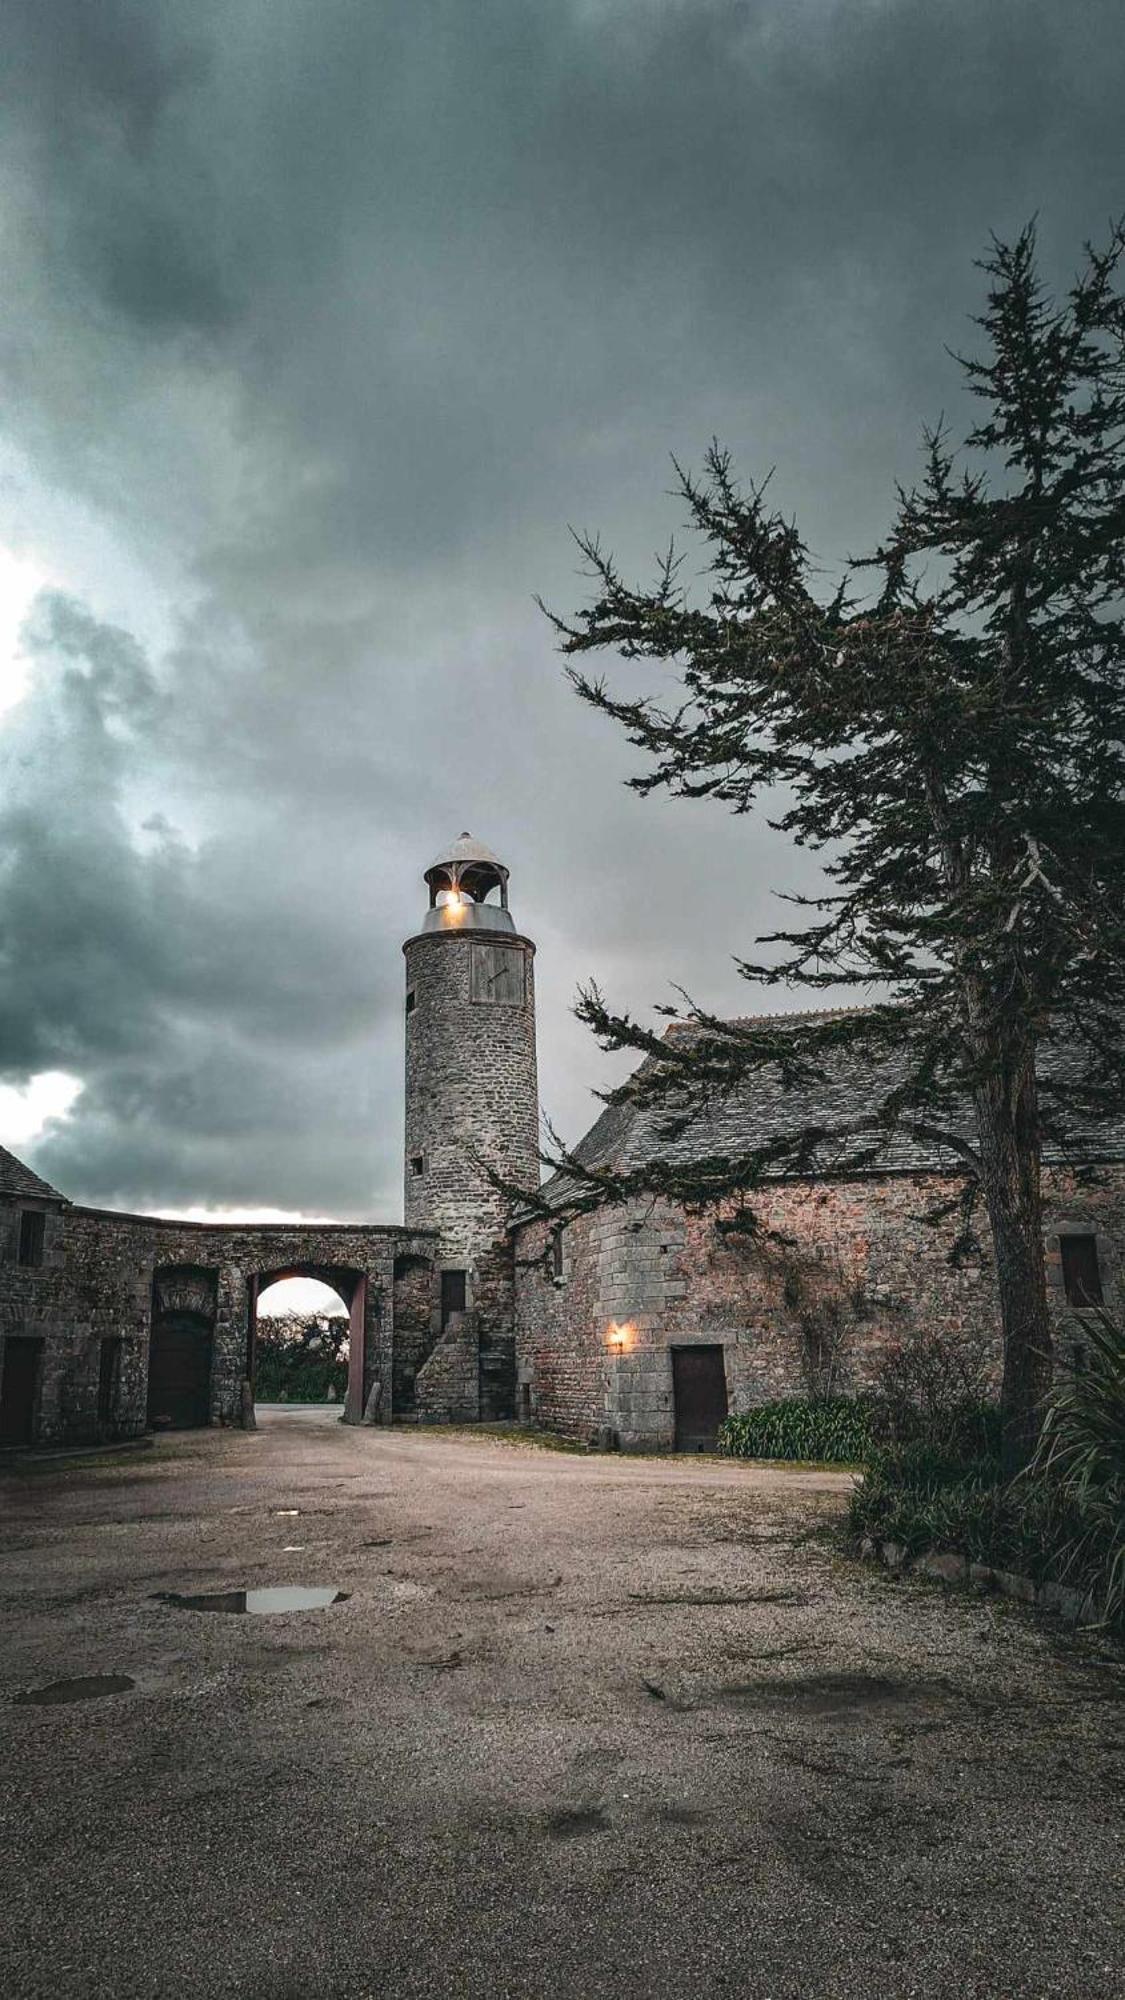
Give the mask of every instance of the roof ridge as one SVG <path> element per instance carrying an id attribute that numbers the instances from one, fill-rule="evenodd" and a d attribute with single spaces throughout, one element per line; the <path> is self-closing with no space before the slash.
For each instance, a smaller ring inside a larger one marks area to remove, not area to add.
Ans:
<path id="1" fill-rule="evenodd" d="M 720 1021 L 723 1027 L 744 1028 L 765 1025 L 780 1025 L 796 1021 L 812 1021 L 860 1015 L 873 1011 L 868 1006 L 846 1006 L 787 1010 L 752 1015 L 727 1017 Z M 699 1028 L 699 1022 L 689 1018 L 670 1022 L 661 1039 L 667 1039 L 680 1031 Z"/>

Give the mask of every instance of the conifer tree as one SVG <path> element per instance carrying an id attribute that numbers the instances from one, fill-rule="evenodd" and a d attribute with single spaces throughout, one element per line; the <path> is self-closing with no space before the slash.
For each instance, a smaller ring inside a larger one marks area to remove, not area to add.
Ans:
<path id="1" fill-rule="evenodd" d="M 817 988 L 860 1005 L 776 1027 L 724 1022 L 684 1001 L 689 1032 L 666 1037 L 613 1010 L 595 986 L 582 993 L 578 1010 L 606 1048 L 635 1050 L 653 1059 L 608 1098 L 655 1106 L 662 1133 L 682 1131 L 706 1102 L 766 1065 L 785 1087 L 814 1085 L 826 1062 L 853 1062 L 870 1072 L 870 1111 L 836 1127 L 801 1122 L 736 1154 L 676 1166 L 668 1156 L 626 1174 L 560 1154 L 577 1208 L 649 1190 L 695 1205 L 747 1203 L 766 1173 L 846 1170 L 873 1164 L 890 1133 L 906 1132 L 936 1145 L 960 1176 L 966 1229 L 978 1198 L 990 1225 L 1002 1314 L 1005 1439 L 1010 1463 L 1027 1456 L 1051 1367 L 1040 1184 L 1044 1141 L 1066 1148 L 1125 1104 L 1121 1024 L 1125 985 L 1125 303 L 1118 285 L 1125 223 L 1085 263 L 1062 303 L 1051 300 L 1038 276 L 1034 227 L 989 249 L 980 358 L 956 357 L 981 417 L 956 453 L 944 427 L 925 434 L 922 480 L 898 494 L 887 537 L 828 600 L 797 527 L 772 508 L 766 484 L 740 486 L 726 452 L 713 444 L 701 479 L 676 470 L 690 525 L 707 544 L 709 585 L 701 600 L 688 594 L 674 548 L 647 589 L 630 587 L 595 538 L 579 538 L 595 586 L 587 609 L 553 621 L 570 658 L 604 650 L 669 669 L 675 696 L 630 695 L 572 665 L 578 695 L 614 719 L 652 760 L 633 788 L 722 801 L 739 816 L 756 811 L 822 860 L 824 893 L 791 898 L 803 915 L 767 938 L 739 969 L 753 986 Z"/>

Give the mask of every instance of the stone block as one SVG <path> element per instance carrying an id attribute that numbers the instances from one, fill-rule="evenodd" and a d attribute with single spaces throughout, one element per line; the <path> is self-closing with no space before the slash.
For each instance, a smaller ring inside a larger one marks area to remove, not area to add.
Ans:
<path id="1" fill-rule="evenodd" d="M 1036 1600 L 1037 1592 L 1035 1583 L 1029 1578 L 1016 1573 L 998 1570 L 994 1572 L 997 1587 L 1003 1595 L 1020 1602 L 1034 1604 Z"/>
<path id="2" fill-rule="evenodd" d="M 939 1581 L 951 1584 L 958 1584 L 965 1581 L 968 1571 L 968 1564 L 965 1557 L 953 1551 L 930 1551 L 918 1558 L 914 1566 L 919 1573 Z"/>
<path id="3" fill-rule="evenodd" d="M 1075 1623 L 1094 1616 L 1093 1600 L 1081 1592 L 1056 1582 L 1047 1582 L 1040 1588 L 1039 1599 L 1042 1608 L 1061 1617 L 1066 1623 Z"/>

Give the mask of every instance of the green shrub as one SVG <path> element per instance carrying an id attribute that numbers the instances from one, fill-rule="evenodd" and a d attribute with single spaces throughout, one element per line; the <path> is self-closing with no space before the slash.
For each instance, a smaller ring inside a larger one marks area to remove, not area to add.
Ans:
<path id="1" fill-rule="evenodd" d="M 719 1430 L 718 1447 L 725 1455 L 758 1459 L 859 1463 L 871 1446 L 868 1405 L 850 1398 L 790 1398 L 758 1406 L 745 1414 L 728 1417 Z"/>
<path id="2" fill-rule="evenodd" d="M 1001 1420 L 999 1407 L 976 1399 L 962 1399 L 944 1406 L 922 1407 L 877 1395 L 867 1402 L 869 1431 L 876 1448 L 922 1446 L 957 1464 L 1000 1456 Z"/>
<path id="3" fill-rule="evenodd" d="M 871 1418 L 876 1440 L 865 1456 L 865 1477 L 851 1500 L 850 1523 L 856 1535 L 900 1543 L 911 1554 L 935 1547 L 954 1550 L 977 1562 L 1030 1577 L 1035 1583 L 1056 1582 L 1091 1597 L 1104 1624 L 1125 1628 L 1125 1333 L 1104 1315 L 1083 1325 L 1087 1365 L 1080 1371 L 1060 1373 L 1048 1403 L 1039 1447 L 1031 1466 L 1010 1484 L 1001 1477 L 995 1413 L 964 1407 L 959 1415 L 939 1412 L 933 1436 L 881 1443 L 878 1407 Z"/>
<path id="4" fill-rule="evenodd" d="M 907 1443 L 869 1448 L 863 1460 L 868 1478 L 896 1487 L 934 1491 L 957 1485 L 996 1486 L 1003 1477 L 999 1453 L 957 1449 L 946 1440 L 934 1442 L 920 1438 Z"/>
<path id="5" fill-rule="evenodd" d="M 928 1488 L 894 1483 L 868 1474 L 852 1498 L 849 1521 L 854 1532 L 880 1542 L 898 1542 L 912 1555 L 933 1548 L 953 1550 L 973 1561 L 1029 1577 L 1038 1584 L 1053 1580 L 1092 1597 L 1101 1617 L 1109 1624 L 1122 1622 L 1122 1608 L 1111 1587 L 1119 1525 L 1093 1513 L 1048 1481 L 1022 1479 L 1007 1485 L 970 1482 Z"/>

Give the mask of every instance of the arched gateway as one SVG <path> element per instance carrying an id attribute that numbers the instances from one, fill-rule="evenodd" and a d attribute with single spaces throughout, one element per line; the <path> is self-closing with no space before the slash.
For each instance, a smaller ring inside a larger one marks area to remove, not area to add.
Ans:
<path id="1" fill-rule="evenodd" d="M 256 1360 L 259 1299 L 271 1286 L 294 1278 L 315 1280 L 333 1291 L 348 1311 L 349 1359 L 345 1419 L 355 1421 L 363 1415 L 369 1381 L 375 1371 L 366 1367 L 367 1274 L 365 1270 L 308 1263 L 295 1263 L 253 1273 L 248 1278 L 247 1378 L 253 1390 L 256 1379 Z"/>

